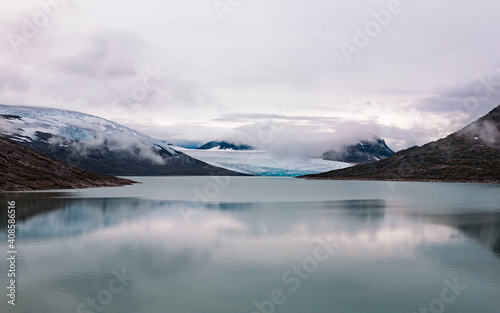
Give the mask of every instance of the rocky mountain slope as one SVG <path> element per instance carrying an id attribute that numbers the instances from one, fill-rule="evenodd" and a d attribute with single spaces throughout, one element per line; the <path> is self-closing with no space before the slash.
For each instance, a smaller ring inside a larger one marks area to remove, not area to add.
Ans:
<path id="1" fill-rule="evenodd" d="M 216 148 L 216 149 L 223 150 L 255 150 L 254 147 L 248 145 L 242 144 L 238 145 L 233 143 L 231 143 L 224 141 L 212 141 L 207 143 L 206 143 L 198 148 L 196 149 L 203 150 L 208 150 Z"/>
<path id="2" fill-rule="evenodd" d="M 348 168 L 319 174 L 303 176 L 301 177 L 310 179 L 385 180 L 418 181 L 478 182 L 500 183 L 500 105 L 486 115 L 458 131 L 446 137 L 419 147 L 414 147 L 401 151 L 386 159 L 374 163 L 358 165 Z"/>
<path id="3" fill-rule="evenodd" d="M 85 171 L 69 165 L 65 163 L 47 156 L 37 151 L 10 140 L 0 137 L 0 191 L 20 191 L 37 190 L 60 189 L 86 188 L 91 187 L 107 187 L 129 185 L 133 183 L 133 181 Z"/>
<path id="4" fill-rule="evenodd" d="M 44 108 L 0 105 L 0 135 L 4 136 L 52 157 L 82 169 L 103 174 L 127 176 L 128 175 L 158 176 L 167 175 L 224 175 L 233 176 L 242 174 L 232 171 L 216 167 L 191 157 L 166 145 L 159 141 L 117 123 L 94 116 L 82 113 L 63 110 Z"/>
<path id="5" fill-rule="evenodd" d="M 364 140 L 352 145 L 346 146 L 339 150 L 331 150 L 324 153 L 322 157 L 325 160 L 337 161 L 342 162 L 361 164 L 375 162 L 386 158 L 392 156 L 395 152 L 388 147 L 383 139 L 376 137 L 372 140 Z"/>

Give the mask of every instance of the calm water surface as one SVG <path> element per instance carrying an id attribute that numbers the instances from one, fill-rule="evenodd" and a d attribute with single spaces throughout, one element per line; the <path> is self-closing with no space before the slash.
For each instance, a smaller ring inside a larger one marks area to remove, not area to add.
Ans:
<path id="1" fill-rule="evenodd" d="M 500 184 L 406 183 L 335 181 L 308 181 L 288 178 L 134 177 L 144 183 L 128 187 L 13 194 L 2 194 L 1 250 L 7 253 L 7 241 L 5 207 L 8 199 L 17 202 L 17 306 L 7 305 L 6 291 L 1 295 L 0 312 L 30 312 L 65 313 L 69 312 L 234 313 L 270 312 L 303 313 L 325 312 L 334 313 L 381 312 L 412 313 L 427 309 L 432 312 L 500 313 Z M 6 290 L 8 265 L 6 257 L 0 259 L 1 287 Z"/>

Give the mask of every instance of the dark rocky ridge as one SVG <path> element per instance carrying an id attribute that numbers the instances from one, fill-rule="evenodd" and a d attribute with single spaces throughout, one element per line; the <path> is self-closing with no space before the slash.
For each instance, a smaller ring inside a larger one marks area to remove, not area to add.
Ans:
<path id="1" fill-rule="evenodd" d="M 337 161 L 351 163 L 362 164 L 375 162 L 390 157 L 396 153 L 388 147 L 383 139 L 377 137 L 372 140 L 365 140 L 353 145 L 346 146 L 339 151 L 331 150 L 324 153 L 322 157 L 325 160 Z"/>
<path id="2" fill-rule="evenodd" d="M 248 145 L 242 144 L 238 145 L 224 141 L 212 141 L 203 145 L 196 149 L 205 150 L 207 150 L 218 147 L 219 149 L 224 150 L 230 149 L 235 150 L 254 150 L 254 147 Z"/>
<path id="3" fill-rule="evenodd" d="M 469 182 L 500 183 L 500 105 L 486 115 L 458 131 L 446 137 L 419 147 L 414 147 L 400 151 L 388 158 L 374 163 L 357 165 L 349 168 L 311 175 L 302 176 L 302 178 L 315 179 L 356 180 L 382 180 L 415 181 Z"/>
<path id="4" fill-rule="evenodd" d="M 88 172 L 52 158 L 37 151 L 5 138 L 0 137 L 0 191 L 27 191 L 34 190 L 67 189 L 97 187 L 111 187 L 129 185 L 133 184 L 133 181 L 95 173 Z"/>

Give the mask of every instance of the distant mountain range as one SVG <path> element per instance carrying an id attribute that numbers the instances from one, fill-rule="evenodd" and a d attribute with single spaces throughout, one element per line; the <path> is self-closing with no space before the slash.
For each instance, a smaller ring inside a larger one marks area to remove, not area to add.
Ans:
<path id="1" fill-rule="evenodd" d="M 229 170 L 210 165 L 171 148 L 161 142 L 122 125 L 99 117 L 77 112 L 45 108 L 0 105 L 0 136 L 5 137 L 59 160 L 82 169 L 103 174 L 124 176 L 131 175 L 151 176 L 174 175 L 219 175 L 233 176 L 242 174 Z"/>
<path id="2" fill-rule="evenodd" d="M 331 150 L 324 153 L 321 157 L 324 160 L 341 162 L 355 164 L 375 162 L 386 158 L 392 156 L 395 152 L 390 149 L 386 144 L 384 140 L 378 137 L 375 137 L 371 140 L 362 140 L 354 144 L 345 146 L 339 149 Z M 226 141 L 210 141 L 197 148 L 199 150 L 234 150 L 238 151 L 245 150 L 257 150 L 253 147 L 245 144 L 236 144 Z"/>
<path id="3" fill-rule="evenodd" d="M 304 178 L 315 179 L 380 180 L 423 181 L 477 182 L 500 183 L 500 106 L 496 106 L 491 112 L 460 130 L 446 137 L 419 147 L 414 147 L 401 151 L 386 159 L 374 163 L 357 165 L 349 168 L 318 174 L 302 176 Z"/>
<path id="4" fill-rule="evenodd" d="M 238 145 L 233 143 L 230 143 L 226 141 L 211 141 L 209 142 L 204 144 L 198 148 L 196 149 L 203 150 L 217 149 L 222 150 L 255 150 L 255 148 L 251 146 L 243 144 Z"/>
<path id="5" fill-rule="evenodd" d="M 108 187 L 130 185 L 133 181 L 95 173 L 88 172 L 47 156 L 37 151 L 22 145 L 11 140 L 0 137 L 0 191 L 22 191 L 35 190 L 58 189 L 66 189 L 96 187 Z"/>
<path id="6" fill-rule="evenodd" d="M 322 158 L 326 160 L 338 161 L 342 162 L 362 164 L 375 162 L 390 157 L 396 153 L 388 147 L 383 139 L 376 137 L 372 140 L 364 140 L 352 145 L 346 146 L 339 150 L 331 150 L 324 153 Z"/>

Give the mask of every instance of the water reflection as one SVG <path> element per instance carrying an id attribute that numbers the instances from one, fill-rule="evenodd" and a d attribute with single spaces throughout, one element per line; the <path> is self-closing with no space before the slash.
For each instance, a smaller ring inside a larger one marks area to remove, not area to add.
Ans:
<path id="1" fill-rule="evenodd" d="M 80 235 L 147 220 L 186 227 L 198 224 L 221 224 L 218 231 L 231 232 L 235 235 L 255 236 L 266 235 L 283 235 L 292 234 L 300 229 L 301 233 L 311 234 L 328 231 L 340 219 L 346 221 L 353 219 L 365 220 L 370 224 L 369 228 L 375 228 L 378 222 L 384 218 L 385 200 L 324 201 L 320 202 L 286 203 L 201 203 L 174 201 L 163 201 L 128 198 L 95 198 L 85 199 L 57 197 L 51 197 L 46 194 L 40 194 L 21 199 L 17 207 L 18 217 L 18 234 L 24 238 L 44 238 Z M 366 229 L 367 225 L 354 222 L 345 223 L 342 227 L 354 231 L 358 229 Z M 241 226 L 236 233 L 230 224 Z M 6 211 L 3 218 L 6 222 Z M 218 219 L 217 223 L 210 219 Z"/>
<path id="2" fill-rule="evenodd" d="M 67 205 L 72 202 L 71 199 L 67 199 L 68 194 L 63 192 L 45 193 L 38 193 L 35 192 L 31 193 L 0 193 L 0 200 L 2 204 L 12 201 L 16 202 L 16 221 L 22 221 L 32 216 L 59 209 Z M 0 230 L 4 229 L 7 225 L 7 210 L 2 209 L 0 212 Z"/>
<path id="3" fill-rule="evenodd" d="M 500 257 L 500 212 L 483 212 L 481 213 L 465 213 L 453 214 L 432 214 L 420 215 L 426 220 L 430 222 L 447 225 L 455 228 L 467 236 L 476 240 L 490 249 L 498 257 Z"/>
<path id="4" fill-rule="evenodd" d="M 383 218 L 385 214 L 385 210 L 387 206 L 387 201 L 382 199 L 374 199 L 370 200 L 348 200 L 332 202 L 332 201 L 324 203 L 328 207 L 337 208 L 344 211 L 348 215 L 356 216 L 362 219 L 374 220 Z"/>
<path id="5" fill-rule="evenodd" d="M 25 238 L 38 238 L 61 237 L 85 234 L 145 219 L 163 220 L 182 227 L 191 227 L 196 224 L 206 222 L 212 212 L 220 217 L 224 215 L 234 220 L 223 227 L 219 227 L 219 231 L 241 237 L 243 228 L 245 236 L 284 235 L 300 232 L 310 234 L 327 231 L 332 225 L 351 232 L 359 230 L 377 229 L 386 214 L 386 209 L 391 209 L 391 205 L 385 199 L 281 203 L 199 203 L 176 201 L 164 201 L 128 198 L 93 198 L 87 199 L 67 198 L 68 193 L 31 193 L 25 194 L 9 195 L 9 200 L 15 200 L 17 204 L 18 233 Z M 480 213 L 435 214 L 407 214 L 414 218 L 421 218 L 431 223 L 453 227 L 465 235 L 475 239 L 491 249 L 496 255 L 500 257 L 500 212 L 484 212 Z M 5 228 L 7 217 L 7 211 L 2 209 L 1 228 Z M 353 218 L 363 220 L 370 225 L 351 222 Z M 239 225 L 237 229 L 229 227 L 230 224 Z M 342 220 L 342 225 L 338 225 L 338 220 Z"/>
<path id="6" fill-rule="evenodd" d="M 499 256 L 500 212 L 479 212 L 473 214 L 461 209 L 455 214 L 415 214 L 415 210 L 401 209 L 401 203 L 388 198 L 329 201 L 291 202 L 200 203 L 132 198 L 68 198 L 64 193 L 22 196 L 18 200 L 19 230 L 19 248 L 23 257 L 19 287 L 24 297 L 16 312 L 74 312 L 80 303 L 106 286 L 112 277 L 111 270 L 124 268 L 131 277 L 130 285 L 107 307 L 105 312 L 216 312 L 249 313 L 255 311 L 254 301 L 266 299 L 271 291 L 278 288 L 287 292 L 287 302 L 274 312 L 414 312 L 440 294 L 443 278 L 458 276 L 468 285 L 467 298 L 449 310 L 455 312 L 494 312 L 500 303 L 495 294 L 500 286 L 500 264 L 486 248 L 467 238 L 472 237 Z M 302 283 L 300 290 L 292 293 L 282 279 L 283 273 L 312 255 L 316 246 L 328 239 L 333 246 L 330 258 L 322 262 Z M 7 267 L 5 260 L 0 260 L 0 271 L 5 272 Z M 0 239 L 4 241 L 5 232 L 1 232 Z M 7 311 L 1 302 L 0 311 Z M 426 212 L 432 212 L 432 208 L 426 206 Z"/>

